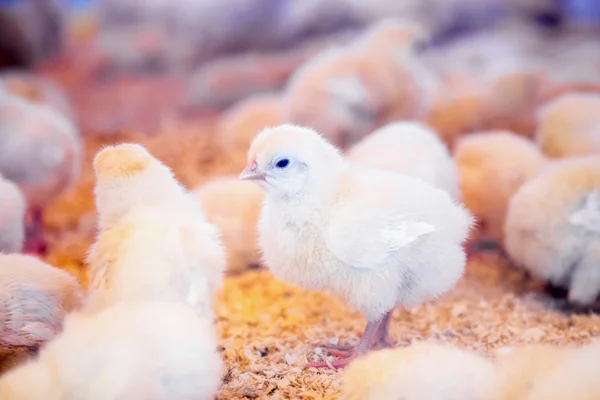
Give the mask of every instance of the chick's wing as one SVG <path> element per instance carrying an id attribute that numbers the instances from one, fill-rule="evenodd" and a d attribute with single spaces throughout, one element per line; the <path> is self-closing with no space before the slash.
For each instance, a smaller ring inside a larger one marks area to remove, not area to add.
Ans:
<path id="1" fill-rule="evenodd" d="M 436 230 L 432 224 L 418 221 L 405 215 L 401 215 L 374 204 L 370 207 L 362 207 L 358 210 L 355 204 L 350 203 L 339 208 L 335 211 L 325 232 L 325 242 L 327 247 L 338 259 L 351 266 L 358 269 L 375 269 L 389 265 L 393 260 L 399 250 L 423 236 Z"/>

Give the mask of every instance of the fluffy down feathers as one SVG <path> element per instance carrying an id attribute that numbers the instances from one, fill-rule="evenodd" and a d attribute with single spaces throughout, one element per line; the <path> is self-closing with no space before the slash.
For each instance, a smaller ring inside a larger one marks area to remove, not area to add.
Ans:
<path id="1" fill-rule="evenodd" d="M 170 170 L 138 145 L 125 144 L 100 151 L 94 161 L 98 179 L 96 189 L 100 223 L 98 236 L 87 257 L 91 282 L 89 307 L 94 310 L 122 300 L 172 300 L 181 301 L 197 309 L 201 315 L 211 312 L 213 291 L 221 285 L 223 272 L 226 266 L 225 253 L 220 243 L 220 233 L 216 227 L 206 222 L 200 205 L 173 177 Z M 162 187 L 161 198 L 153 198 L 151 193 L 144 194 L 144 189 L 153 189 L 152 184 Z M 105 194 L 108 190 L 114 198 Z"/>
<path id="2" fill-rule="evenodd" d="M 492 362 L 474 352 L 441 344 L 422 342 L 409 347 L 390 349 L 373 352 L 351 363 L 347 368 L 343 377 L 343 400 L 369 400 L 392 399 L 415 400 L 431 399 L 456 400 L 489 400 L 493 381 L 494 371 Z"/>
<path id="3" fill-rule="evenodd" d="M 69 187 L 79 177 L 82 154 L 80 138 L 77 129 L 71 122 L 49 106 L 42 104 L 35 104 L 12 95 L 1 95 L 0 100 L 0 173 L 6 178 L 16 183 L 25 195 L 29 208 L 40 208 L 52 201 Z"/>
<path id="4" fill-rule="evenodd" d="M 460 199 L 459 177 L 457 168 L 447 148 L 437 135 L 426 126 L 417 122 L 395 122 L 387 125 L 377 130 L 352 147 L 346 154 L 348 161 L 368 167 L 389 170 L 419 178 L 432 185 L 448 192 L 456 202 Z"/>
<path id="5" fill-rule="evenodd" d="M 535 277 L 549 282 L 558 287 L 569 288 L 569 300 L 580 305 L 589 305 L 594 302 L 600 293 L 600 271 L 598 263 L 600 259 L 600 182 L 600 156 L 587 156 L 557 161 L 545 170 L 536 178 L 521 187 L 509 202 L 505 228 L 505 248 L 511 258 L 526 269 Z"/>
<path id="6" fill-rule="evenodd" d="M 481 234 L 486 238 L 502 243 L 503 237 L 503 227 L 508 201 L 521 185 L 539 173 L 547 161 L 534 144 L 527 139 L 506 131 L 493 131 L 486 133 L 479 133 L 465 136 L 458 141 L 455 148 L 454 155 L 460 174 L 460 181 L 463 201 L 467 207 L 476 217 Z"/>
<path id="7" fill-rule="evenodd" d="M 64 317 L 68 313 L 79 307 L 82 301 L 82 292 L 76 279 L 65 271 L 55 268 L 32 256 L 16 254 L 0 254 L 0 343 L 4 352 L 13 347 L 28 347 L 34 349 L 51 339 L 61 331 Z"/>
<path id="8" fill-rule="evenodd" d="M 23 246 L 25 235 L 25 215 L 26 205 L 24 196 L 16 185 L 11 182 L 4 179 L 0 175 L 0 252 L 12 253 L 16 253 L 20 252 Z"/>
<path id="9" fill-rule="evenodd" d="M 387 171 L 361 168 L 347 163 L 336 148 L 311 129 L 288 125 L 262 131 L 256 138 L 249 152 L 249 165 L 242 176 L 250 172 L 265 178 L 257 181 L 267 192 L 258 227 L 261 247 L 267 265 L 278 277 L 309 289 L 330 289 L 370 319 L 376 319 L 397 305 L 411 307 L 439 296 L 451 289 L 461 276 L 465 265 L 465 255 L 461 245 L 467 238 L 472 221 L 471 215 L 463 208 L 452 201 L 448 194 L 418 179 Z M 284 159 L 289 161 L 284 169 L 277 166 Z"/>
<path id="10" fill-rule="evenodd" d="M 600 95 L 595 94 L 571 93 L 557 98 L 541 108 L 538 114 L 538 128 L 536 139 L 543 152 L 549 156 L 559 158 L 596 153 L 600 153 Z"/>
<path id="11" fill-rule="evenodd" d="M 201 204 L 206 214 L 207 220 L 219 227 L 223 237 L 223 243 L 227 252 L 228 272 L 235 273 L 243 272 L 249 268 L 260 264 L 260 256 L 258 245 L 257 225 L 265 193 L 256 185 L 250 182 L 240 180 L 235 176 L 227 176 L 210 180 L 199 188 L 195 190 L 194 194 Z"/>
<path id="12" fill-rule="evenodd" d="M 193 310 L 181 304 L 168 302 L 126 302 L 117 304 L 97 314 L 89 315 L 75 314 L 67 318 L 63 333 L 44 348 L 37 359 L 6 374 L 0 380 L 0 397 L 8 399 L 32 400 L 45 399 L 49 400 L 70 399 L 91 400 L 95 399 L 122 400 L 137 398 L 162 400 L 213 399 L 220 385 L 223 366 L 221 358 L 216 350 L 217 342 L 212 320 L 208 318 L 198 318 Z"/>

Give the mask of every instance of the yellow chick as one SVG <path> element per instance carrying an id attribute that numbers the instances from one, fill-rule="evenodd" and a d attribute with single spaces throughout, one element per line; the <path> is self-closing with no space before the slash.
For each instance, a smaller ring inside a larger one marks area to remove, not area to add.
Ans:
<path id="1" fill-rule="evenodd" d="M 217 349 L 216 333 L 211 319 L 198 317 L 192 309 L 180 303 L 145 301 L 118 303 L 96 314 L 73 314 L 66 319 L 63 333 L 42 349 L 38 358 L 7 373 L 0 380 L 0 398 L 26 400 L 54 400 L 67 399 L 90 400 L 100 399 L 107 400 L 151 399 L 185 400 L 189 399 L 208 400 L 214 399 L 220 386 L 223 363 Z"/>
<path id="2" fill-rule="evenodd" d="M 25 237 L 25 217 L 26 205 L 24 197 L 16 184 L 4 179 L 0 174 L 0 253 L 19 253 L 22 249 Z"/>
<path id="3" fill-rule="evenodd" d="M 563 357 L 562 361 L 558 367 L 553 370 L 548 372 L 544 377 L 536 381 L 531 390 L 527 400 L 598 400 L 600 397 L 600 381 L 598 377 L 597 363 L 600 356 L 600 340 L 596 339 L 592 343 L 577 348 L 569 349 Z"/>
<path id="4" fill-rule="evenodd" d="M 33 256 L 17 254 L 0 254 L 0 353 L 9 353 L 18 348 L 26 348 L 34 352 L 42 345 L 61 332 L 64 318 L 68 313 L 76 309 L 81 305 L 83 298 L 81 289 L 76 279 L 67 272 L 49 265 Z"/>
<path id="5" fill-rule="evenodd" d="M 429 106 L 428 97 L 434 93 L 432 86 L 435 82 L 424 66 L 420 65 L 414 53 L 415 40 L 414 26 L 404 22 L 386 19 L 372 26 L 361 36 L 346 46 L 340 46 L 324 51 L 301 66 L 290 78 L 286 87 L 284 102 L 284 117 L 287 122 L 308 126 L 320 132 L 336 145 L 343 147 L 351 145 L 375 128 L 396 118 L 421 118 Z"/>
<path id="6" fill-rule="evenodd" d="M 473 134 L 462 137 L 457 141 L 454 151 L 454 158 L 457 164 L 460 175 L 462 198 L 467 208 L 475 215 L 482 238 L 502 244 L 503 238 L 503 227 L 508 201 L 521 185 L 536 175 L 546 165 L 547 161 L 532 141 L 507 131 L 492 131 Z"/>
<path id="7" fill-rule="evenodd" d="M 391 399 L 414 400 L 432 399 L 439 400 L 489 400 L 493 383 L 494 371 L 493 363 L 475 352 L 448 345 L 426 342 L 420 342 L 410 346 L 373 352 L 352 362 L 345 370 L 342 381 L 343 389 L 342 400 L 372 400 Z"/>
<path id="8" fill-rule="evenodd" d="M 208 222 L 218 226 L 222 234 L 223 241 L 227 254 L 228 266 L 226 270 L 230 273 L 240 273 L 250 268 L 260 266 L 260 253 L 258 247 L 257 225 L 264 198 L 264 192 L 254 183 L 240 180 L 235 176 L 225 176 L 216 178 L 210 180 L 194 191 L 194 194 L 199 201 L 206 215 Z"/>
<path id="9" fill-rule="evenodd" d="M 549 376 L 563 364 L 570 349 L 566 347 L 557 346 L 546 344 L 538 344 L 536 345 L 526 345 L 514 347 L 505 347 L 496 349 L 494 388 L 491 400 L 522 400 L 529 399 L 528 394 L 535 385 Z"/>
<path id="10" fill-rule="evenodd" d="M 72 185 L 79 176 L 82 158 L 82 146 L 78 130 L 71 122 L 49 106 L 44 104 L 36 104 L 13 95 L 0 95 L 0 174 L 17 184 L 26 197 L 31 224 L 28 228 L 27 250 L 43 253 L 45 245 L 42 226 L 43 208 L 58 197 Z"/>
<path id="11" fill-rule="evenodd" d="M 329 289 L 366 317 L 367 325 L 358 347 L 341 349 L 342 359 L 309 363 L 307 367 L 342 367 L 355 356 L 364 354 L 373 347 L 390 346 L 388 327 L 395 306 L 410 308 L 441 296 L 453 288 L 463 274 L 466 258 L 462 245 L 467 239 L 473 219 L 469 212 L 452 200 L 448 193 L 416 178 L 384 170 L 361 167 L 345 160 L 338 149 L 312 129 L 288 125 L 263 130 L 257 135 L 248 153 L 248 163 L 239 178 L 254 181 L 265 190 L 266 195 L 258 226 L 260 246 L 265 264 L 277 277 L 310 290 Z"/>
<path id="12" fill-rule="evenodd" d="M 508 204 L 505 226 L 505 248 L 509 256 L 535 278 L 546 281 L 556 287 L 568 288 L 568 302 L 578 306 L 598 306 L 597 298 L 600 294 L 600 276 L 599 272 L 600 248 L 600 156 L 581 156 L 555 161 L 536 177 L 525 184 L 515 193 Z"/>
<path id="13" fill-rule="evenodd" d="M 460 193 L 458 169 L 447 148 L 433 130 L 419 122 L 393 122 L 375 131 L 349 149 L 346 154 L 347 161 L 367 167 L 389 170 L 419 178 L 428 183 L 449 193 L 453 200 L 460 201 Z"/>
<path id="14" fill-rule="evenodd" d="M 600 94 L 567 93 L 541 107 L 538 114 L 538 127 L 536 135 L 536 140 L 543 152 L 550 157 L 559 158 L 596 153 L 600 153 Z"/>
<path id="15" fill-rule="evenodd" d="M 241 152 L 246 153 L 253 139 L 259 131 L 267 127 L 280 125 L 284 122 L 281 101 L 281 96 L 273 94 L 267 94 L 263 95 L 257 95 L 245 99 L 237 103 L 220 116 L 218 131 L 218 141 L 225 153 L 231 153 L 237 154 Z"/>
<path id="16" fill-rule="evenodd" d="M 88 256 L 90 291 L 87 308 L 94 311 L 123 300 L 166 300 L 181 301 L 197 309 L 200 314 L 211 313 L 213 291 L 221 285 L 226 264 L 225 253 L 220 242 L 220 235 L 217 227 L 206 222 L 203 211 L 198 203 L 174 177 L 171 170 L 154 157 L 142 146 L 135 144 L 122 144 L 102 149 L 95 157 L 93 163 L 96 176 L 96 184 L 94 190 L 99 218 L 99 232 L 95 243 L 91 246 Z"/>

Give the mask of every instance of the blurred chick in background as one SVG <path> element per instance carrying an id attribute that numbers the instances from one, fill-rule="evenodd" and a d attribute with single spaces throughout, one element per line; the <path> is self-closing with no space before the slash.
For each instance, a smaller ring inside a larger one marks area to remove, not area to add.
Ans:
<path id="1" fill-rule="evenodd" d="M 80 307 L 84 297 L 76 279 L 65 271 L 54 267 L 32 256 L 17 254 L 0 254 L 0 358 L 13 356 L 15 351 L 23 347 L 33 354 L 40 346 L 52 339 L 62 331 L 63 321 L 66 315 Z"/>
<path id="2" fill-rule="evenodd" d="M 498 245 L 503 244 L 503 227 L 506 215 L 507 206 L 510 199 L 520 186 L 538 174 L 541 169 L 546 165 L 547 160 L 532 141 L 507 131 L 490 131 L 463 136 L 457 141 L 454 151 L 454 158 L 458 166 L 462 196 L 464 203 L 477 219 L 478 232 L 482 235 L 478 239 L 485 241 L 491 241 Z"/>
<path id="3" fill-rule="evenodd" d="M 399 21 L 386 19 L 371 26 L 355 41 L 346 46 L 333 48 L 318 55 L 300 67 L 289 80 L 284 93 L 284 117 L 287 122 L 308 126 L 321 132 L 336 145 L 345 147 L 353 144 L 374 128 L 395 118 L 419 118 L 426 113 L 434 80 L 416 58 L 415 47 L 423 35 L 414 25 Z"/>
<path id="4" fill-rule="evenodd" d="M 600 156 L 594 156 L 570 158 L 554 162 L 536 177 L 521 187 L 509 201 L 505 226 L 505 248 L 510 258 L 536 278 L 547 282 L 556 287 L 568 289 L 568 301 L 575 306 L 599 308 L 600 282 L 600 271 L 598 262 L 600 255 Z"/>
<path id="5" fill-rule="evenodd" d="M 174 177 L 172 171 L 140 145 L 127 143 L 102 149 L 95 157 L 93 163 L 96 179 L 94 191 L 99 220 L 99 232 L 95 243 L 91 246 L 86 260 L 89 268 L 90 293 L 86 309 L 96 311 L 121 301 L 150 300 L 178 301 L 196 309 L 200 315 L 212 315 L 212 298 L 215 290 L 221 286 L 223 273 L 226 267 L 225 254 L 220 242 L 218 229 L 207 222 L 199 204 Z"/>
<path id="6" fill-rule="evenodd" d="M 192 399 L 206 400 L 214 399 L 220 385 L 223 363 L 216 349 L 218 343 L 211 318 L 199 318 L 191 308 L 175 302 L 121 302 L 93 315 L 76 313 L 67 317 L 63 333 L 42 349 L 38 358 L 3 375 L 0 381 L 0 398 L 30 400 L 46 399 L 50 400 L 67 399 L 91 400 L 95 399 L 120 400 L 139 398 L 183 400 Z"/>
<path id="7" fill-rule="evenodd" d="M 37 253 L 45 253 L 45 241 L 43 237 L 43 209 L 71 186 L 80 175 L 82 156 L 82 146 L 78 130 L 72 122 L 48 105 L 44 104 L 37 104 L 10 94 L 0 93 L 0 174 L 17 184 L 27 200 L 29 218 L 25 250 Z"/>
<path id="8" fill-rule="evenodd" d="M 19 253 L 22 249 L 25 237 L 25 220 L 26 204 L 24 196 L 15 184 L 5 179 L 0 175 L 0 253 Z"/>
<path id="9" fill-rule="evenodd" d="M 262 189 L 253 183 L 239 180 L 237 176 L 224 176 L 211 179 L 198 188 L 193 192 L 206 214 L 207 221 L 218 226 L 222 236 L 227 255 L 227 273 L 239 273 L 252 268 L 257 268 L 260 264 L 260 253 L 258 247 L 257 225 L 264 198 L 264 193 Z"/>
<path id="10" fill-rule="evenodd" d="M 260 132 L 249 149 L 247 165 L 239 178 L 255 181 L 267 192 L 258 226 L 259 240 L 265 263 L 277 277 L 311 290 L 329 289 L 366 317 L 367 326 L 358 346 L 325 346 L 343 357 L 337 360 L 308 363 L 307 367 L 343 367 L 355 356 L 364 354 L 373 347 L 390 347 L 392 343 L 388 335 L 388 328 L 394 308 L 398 306 L 409 308 L 437 298 L 453 288 L 462 275 L 466 259 L 462 244 L 467 238 L 474 218 L 460 205 L 455 203 L 447 193 L 416 178 L 382 170 L 362 168 L 348 163 L 336 148 L 312 129 L 289 125 L 283 125 Z"/>
<path id="11" fill-rule="evenodd" d="M 430 342 L 418 342 L 408 347 L 383 350 L 371 353 L 352 362 L 345 371 L 343 377 L 343 400 L 369 400 L 392 399 L 414 400 L 433 399 L 456 400 L 489 400 L 493 383 L 494 367 L 492 362 L 474 352 L 449 345 Z"/>
<path id="12" fill-rule="evenodd" d="M 460 193 L 458 169 L 446 146 L 430 128 L 419 122 L 395 122 L 383 126 L 367 136 L 348 150 L 346 154 L 346 159 L 353 163 L 367 167 L 388 170 L 419 178 L 433 186 L 446 191 L 456 203 L 460 200 Z"/>
<path id="13" fill-rule="evenodd" d="M 538 128 L 536 136 L 536 140 L 543 152 L 550 157 L 557 158 L 591 154 L 600 154 L 600 94 L 569 93 L 559 97 L 543 106 L 538 112 Z"/>
<path id="14" fill-rule="evenodd" d="M 225 153 L 233 153 L 232 162 L 245 159 L 245 156 L 256 134 L 266 127 L 276 126 L 284 123 L 282 108 L 282 100 L 281 96 L 274 94 L 264 94 L 249 97 L 237 103 L 221 115 L 218 128 L 218 140 L 221 147 Z M 240 169 L 244 166 L 240 164 Z"/>

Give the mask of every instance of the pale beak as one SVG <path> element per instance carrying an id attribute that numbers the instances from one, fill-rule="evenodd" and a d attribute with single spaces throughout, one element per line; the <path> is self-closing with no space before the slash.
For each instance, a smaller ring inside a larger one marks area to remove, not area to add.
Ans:
<path id="1" fill-rule="evenodd" d="M 256 170 L 256 166 L 252 166 L 248 166 L 240 173 L 239 178 L 243 180 L 264 180 L 265 178 L 265 174 Z"/>

